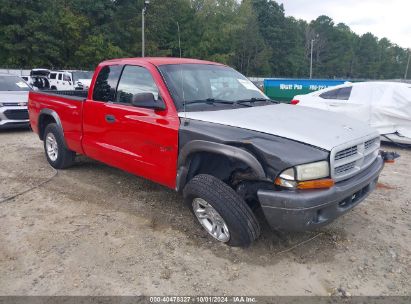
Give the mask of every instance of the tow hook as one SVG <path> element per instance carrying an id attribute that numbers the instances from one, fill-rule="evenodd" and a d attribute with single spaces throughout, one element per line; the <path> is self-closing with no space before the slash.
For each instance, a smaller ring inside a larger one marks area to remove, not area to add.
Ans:
<path id="1" fill-rule="evenodd" d="M 396 158 L 399 158 L 400 156 L 401 155 L 395 152 L 392 152 L 380 151 L 380 154 L 384 161 L 384 162 L 389 163 L 394 163 Z"/>

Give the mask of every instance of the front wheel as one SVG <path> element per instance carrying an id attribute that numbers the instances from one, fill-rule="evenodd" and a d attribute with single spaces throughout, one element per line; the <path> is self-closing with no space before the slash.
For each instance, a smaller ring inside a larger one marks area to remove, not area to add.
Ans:
<path id="1" fill-rule="evenodd" d="M 238 247 L 248 247 L 260 234 L 260 227 L 256 218 L 252 211 L 246 203 L 235 191 L 222 181 L 210 175 L 197 175 L 187 184 L 184 190 L 184 198 L 201 225 L 213 238 L 228 245 Z"/>
<path id="2" fill-rule="evenodd" d="M 52 167 L 56 169 L 62 169 L 70 167 L 74 162 L 76 153 L 66 148 L 64 142 L 64 138 L 63 134 L 57 124 L 54 123 L 47 125 L 44 135 L 44 148 L 47 160 Z"/>

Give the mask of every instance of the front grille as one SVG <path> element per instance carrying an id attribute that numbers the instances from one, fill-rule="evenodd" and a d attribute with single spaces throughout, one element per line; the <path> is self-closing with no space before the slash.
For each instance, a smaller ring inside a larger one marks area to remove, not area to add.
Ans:
<path id="1" fill-rule="evenodd" d="M 331 152 L 331 175 L 336 182 L 350 178 L 372 164 L 372 163 L 377 157 L 379 152 L 380 142 L 379 137 L 374 137 L 364 139 L 358 142 L 347 144 L 334 148 Z"/>
<path id="2" fill-rule="evenodd" d="M 355 162 L 350 162 L 352 163 L 345 164 L 335 168 L 335 174 L 337 174 L 338 175 L 353 169 L 355 165 Z"/>
<path id="3" fill-rule="evenodd" d="M 338 152 L 335 156 L 335 160 L 343 159 L 344 158 L 354 155 L 357 153 L 357 146 L 353 146 Z"/>
<path id="4" fill-rule="evenodd" d="M 8 119 L 13 120 L 28 120 L 29 118 L 28 110 L 22 109 L 20 110 L 6 110 L 4 113 L 4 114 Z"/>
<path id="5" fill-rule="evenodd" d="M 379 140 L 379 138 L 374 138 L 365 142 L 365 150 L 369 150 L 368 149 L 373 147 L 373 145 L 375 145 Z"/>

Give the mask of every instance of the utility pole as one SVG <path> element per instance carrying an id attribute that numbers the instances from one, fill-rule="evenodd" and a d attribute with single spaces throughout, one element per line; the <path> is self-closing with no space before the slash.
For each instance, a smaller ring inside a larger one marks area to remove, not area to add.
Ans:
<path id="1" fill-rule="evenodd" d="M 144 5 L 142 11 L 142 57 L 145 57 L 145 14 L 148 6 L 150 2 L 149 0 L 144 0 Z"/>
<path id="2" fill-rule="evenodd" d="M 311 80 L 312 76 L 312 71 L 313 55 L 313 49 L 314 39 L 311 39 L 311 45 L 310 60 L 310 77 L 309 77 Z"/>
<path id="3" fill-rule="evenodd" d="M 411 53 L 411 49 L 408 49 L 408 60 L 404 76 L 404 79 L 407 79 L 408 74 L 408 70 L 410 62 Z"/>

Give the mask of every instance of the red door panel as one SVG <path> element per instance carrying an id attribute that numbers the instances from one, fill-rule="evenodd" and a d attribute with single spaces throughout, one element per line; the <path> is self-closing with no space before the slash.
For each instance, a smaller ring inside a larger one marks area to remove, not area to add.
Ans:
<path id="1" fill-rule="evenodd" d="M 112 151 L 112 155 L 115 155 L 114 165 L 122 168 L 128 171 L 165 185 L 175 187 L 176 169 L 176 162 L 178 154 L 178 133 L 174 127 L 180 122 L 171 119 L 159 111 L 148 109 L 139 108 L 117 104 L 107 104 L 107 114 L 114 116 L 115 122 L 111 123 L 110 132 L 110 141 L 107 148 Z"/>
<path id="2" fill-rule="evenodd" d="M 107 113 L 107 103 L 87 100 L 83 107 L 83 136 L 82 141 L 83 149 L 86 155 L 92 158 L 111 165 L 115 165 L 109 161 L 113 157 L 108 150 L 104 147 L 106 142 L 110 141 L 111 135 L 111 125 L 106 122 L 105 117 Z"/>
<path id="3" fill-rule="evenodd" d="M 119 103 L 94 101 L 89 98 L 83 105 L 83 135 L 82 144 L 86 155 L 90 157 L 129 172 L 146 178 L 174 189 L 176 184 L 176 178 L 178 151 L 178 131 L 180 123 L 172 101 L 160 76 L 154 67 L 146 67 L 151 73 L 167 106 L 166 110 L 147 109 Z"/>

